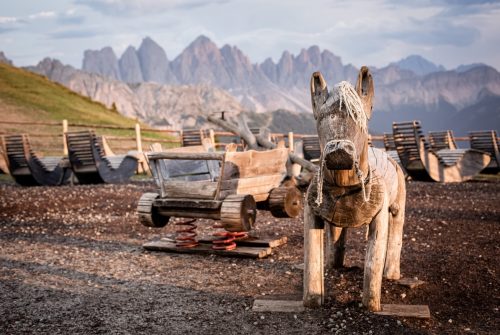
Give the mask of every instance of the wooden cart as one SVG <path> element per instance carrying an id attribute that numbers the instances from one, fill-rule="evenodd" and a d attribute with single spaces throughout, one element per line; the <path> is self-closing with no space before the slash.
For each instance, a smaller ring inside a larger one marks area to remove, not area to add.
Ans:
<path id="1" fill-rule="evenodd" d="M 191 147 L 159 152 L 152 152 L 147 154 L 149 164 L 159 188 L 159 192 L 142 194 L 137 209 L 140 221 L 143 225 L 153 227 L 164 227 L 172 217 L 201 218 L 219 220 L 224 229 L 230 232 L 250 231 L 255 223 L 257 203 L 261 208 L 270 210 L 274 217 L 297 217 L 302 209 L 302 196 L 298 188 L 281 186 L 286 176 L 287 148 L 281 148 L 267 151 L 223 152 L 207 152 L 201 147 Z"/>

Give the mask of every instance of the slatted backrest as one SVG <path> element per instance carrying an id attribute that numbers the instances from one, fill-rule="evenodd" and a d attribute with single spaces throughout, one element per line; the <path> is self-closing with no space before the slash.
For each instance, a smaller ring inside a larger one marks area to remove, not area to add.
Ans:
<path id="1" fill-rule="evenodd" d="M 447 149 L 457 149 L 456 142 L 455 143 L 453 132 L 450 130 L 445 130 L 447 131 L 429 132 L 429 141 L 431 149 L 436 152 L 440 150 Z"/>
<path id="2" fill-rule="evenodd" d="M 194 146 L 198 146 L 202 145 L 202 138 L 203 138 L 201 129 L 187 129 L 182 131 L 182 145 L 183 147 Z"/>
<path id="3" fill-rule="evenodd" d="M 497 134 L 495 130 L 491 130 L 487 131 L 481 131 L 469 132 L 470 146 L 473 150 L 474 149 L 486 152 L 490 154 L 494 157 L 498 156 L 499 148 L 497 138 Z"/>
<path id="4" fill-rule="evenodd" d="M 384 146 L 386 151 L 394 151 L 396 150 L 396 146 L 394 141 L 394 137 L 393 134 L 389 133 L 385 133 L 383 134 L 383 138 Z"/>
<path id="5" fill-rule="evenodd" d="M 312 135 L 308 136 L 302 136 L 303 146 L 304 158 L 307 160 L 319 159 L 321 155 L 321 151 L 319 141 L 319 139 L 317 135 Z"/>
<path id="6" fill-rule="evenodd" d="M 11 171 L 21 168 L 28 167 L 27 157 L 29 153 L 29 142 L 25 134 L 17 134 L 15 135 L 8 135 L 4 136 L 7 157 L 8 157 Z"/>
<path id="7" fill-rule="evenodd" d="M 393 123 L 393 133 L 395 145 L 402 162 L 405 166 L 411 162 L 414 161 L 420 160 L 419 148 L 423 144 L 425 149 L 429 149 L 428 143 L 425 141 L 425 137 L 421 129 L 420 121 L 415 120 L 410 122 L 403 122 Z"/>
<path id="8" fill-rule="evenodd" d="M 77 164 L 81 166 L 95 166 L 95 162 L 92 147 L 95 140 L 95 134 L 89 130 L 85 130 L 87 131 L 69 132 L 66 133 L 66 137 L 70 159 L 72 162 L 72 164 Z"/>

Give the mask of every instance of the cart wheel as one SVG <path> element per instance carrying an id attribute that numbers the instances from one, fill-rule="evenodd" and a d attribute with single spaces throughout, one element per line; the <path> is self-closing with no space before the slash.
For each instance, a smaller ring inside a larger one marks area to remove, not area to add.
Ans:
<path id="1" fill-rule="evenodd" d="M 253 227 L 256 217 L 256 204 L 252 195 L 230 195 L 226 197 L 221 206 L 221 221 L 225 230 L 232 232 L 237 232 L 250 231 Z"/>
<path id="2" fill-rule="evenodd" d="M 271 190 L 269 197 L 269 206 L 271 213 L 274 217 L 281 218 L 294 218 L 298 216 L 303 207 L 303 203 L 302 196 L 301 192 L 295 187 L 278 187 Z"/>
<path id="3" fill-rule="evenodd" d="M 158 198 L 160 194 L 154 193 L 144 193 L 139 200 L 137 208 L 140 223 L 145 226 L 150 227 L 160 228 L 166 226 L 170 218 L 171 217 L 159 215 L 157 207 L 153 207 L 154 200 Z"/>

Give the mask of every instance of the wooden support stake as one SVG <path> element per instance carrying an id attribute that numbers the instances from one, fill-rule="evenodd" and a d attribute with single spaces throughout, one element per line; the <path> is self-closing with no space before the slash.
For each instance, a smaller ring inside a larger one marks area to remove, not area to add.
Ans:
<path id="1" fill-rule="evenodd" d="M 137 123 L 135 124 L 136 140 L 137 151 L 142 153 L 143 149 L 142 151 L 141 131 L 140 125 L 141 124 Z"/>
<path id="2" fill-rule="evenodd" d="M 289 152 L 294 152 L 294 137 L 293 132 L 289 132 L 288 134 L 288 138 Z"/>
<path id="3" fill-rule="evenodd" d="M 66 141 L 66 137 L 65 136 L 68 131 L 68 122 L 65 118 L 62 122 L 63 130 L 63 150 L 64 156 L 67 156 L 69 152 L 68 150 L 68 146 Z"/>

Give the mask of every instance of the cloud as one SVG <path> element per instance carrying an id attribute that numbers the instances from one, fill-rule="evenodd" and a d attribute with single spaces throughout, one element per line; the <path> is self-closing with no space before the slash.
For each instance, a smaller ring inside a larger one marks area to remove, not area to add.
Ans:
<path id="1" fill-rule="evenodd" d="M 481 34 L 477 28 L 452 23 L 448 20 L 443 20 L 438 17 L 434 17 L 427 20 L 409 19 L 408 24 L 402 26 L 401 30 L 383 33 L 383 35 L 388 38 L 399 40 L 406 43 L 414 43 L 420 45 L 434 46 L 445 45 L 460 47 L 471 45 L 475 41 L 480 38 Z"/>
<path id="2" fill-rule="evenodd" d="M 28 16 L 28 18 L 32 20 L 37 19 L 51 18 L 56 16 L 56 13 L 52 11 L 42 11 Z"/>
<path id="3" fill-rule="evenodd" d="M 17 17 L 5 16 L 0 16 L 0 33 L 6 33 L 17 30 L 25 23 L 25 21 Z"/>
<path id="4" fill-rule="evenodd" d="M 0 24 L 15 23 L 19 21 L 19 19 L 15 17 L 4 17 L 0 16 Z"/>
<path id="5" fill-rule="evenodd" d="M 54 32 L 49 34 L 50 37 L 54 39 L 73 39 L 90 38 L 99 35 L 99 32 L 98 32 L 94 30 L 62 30 L 60 31 Z"/>
<path id="6" fill-rule="evenodd" d="M 81 15 L 77 15 L 77 10 L 73 8 L 72 8 L 63 13 L 58 16 L 57 22 L 64 25 L 77 25 L 82 24 L 85 20 L 85 16 Z"/>
<path id="7" fill-rule="evenodd" d="M 188 9 L 206 6 L 212 4 L 226 3 L 231 0 L 74 0 L 75 4 L 87 6 L 106 15 L 114 16 L 115 15 L 122 15 L 126 16 L 131 15 L 158 14 L 162 12 L 174 9 Z"/>

